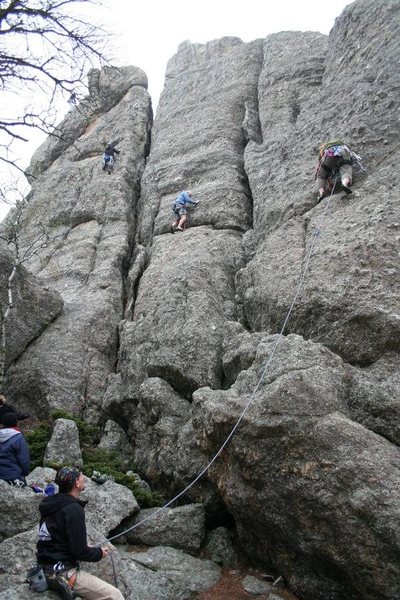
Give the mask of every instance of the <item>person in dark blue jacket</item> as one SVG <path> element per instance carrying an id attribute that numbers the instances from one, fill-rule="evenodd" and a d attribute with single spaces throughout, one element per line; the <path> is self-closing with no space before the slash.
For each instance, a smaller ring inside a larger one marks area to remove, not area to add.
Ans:
<path id="1" fill-rule="evenodd" d="M 30 459 L 29 449 L 23 434 L 17 429 L 17 417 L 14 412 L 3 414 L 2 421 L 2 429 L 0 429 L 0 479 L 16 485 L 25 484 L 25 476 L 29 473 Z"/>
<path id="2" fill-rule="evenodd" d="M 195 206 L 199 203 L 193 200 L 192 199 L 192 191 L 182 191 L 173 203 L 172 208 L 175 218 L 171 226 L 171 233 L 184 230 L 184 226 L 187 220 L 187 205 L 193 205 Z"/>
<path id="3" fill-rule="evenodd" d="M 59 486 L 59 493 L 55 495 L 44 498 L 39 506 L 41 517 L 39 529 L 39 540 L 37 544 L 37 561 L 43 567 L 49 587 L 59 592 L 64 600 L 74 598 L 73 592 L 83 598 L 97 599 L 124 600 L 123 596 L 118 589 L 95 576 L 81 569 L 78 561 L 97 562 L 110 553 L 110 546 L 94 547 L 88 545 L 87 538 L 84 508 L 86 502 L 80 500 L 79 496 L 85 487 L 84 476 L 77 467 L 64 466 L 58 472 L 54 482 Z"/>

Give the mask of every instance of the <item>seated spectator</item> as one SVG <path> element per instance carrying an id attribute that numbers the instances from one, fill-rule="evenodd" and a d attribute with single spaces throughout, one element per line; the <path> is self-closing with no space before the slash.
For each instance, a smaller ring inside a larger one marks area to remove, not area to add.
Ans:
<path id="1" fill-rule="evenodd" d="M 14 412 L 3 414 L 2 421 L 2 427 L 0 430 L 0 479 L 4 480 L 13 485 L 26 485 L 25 481 L 25 477 L 29 472 L 30 460 L 29 449 L 23 434 L 17 429 L 17 417 Z"/>
<path id="2" fill-rule="evenodd" d="M 25 413 L 18 412 L 12 405 L 8 404 L 6 399 L 4 395 L 0 395 L 0 423 L 1 425 L 3 415 L 4 415 L 8 413 L 15 413 L 19 421 L 29 418 L 29 414 Z"/>

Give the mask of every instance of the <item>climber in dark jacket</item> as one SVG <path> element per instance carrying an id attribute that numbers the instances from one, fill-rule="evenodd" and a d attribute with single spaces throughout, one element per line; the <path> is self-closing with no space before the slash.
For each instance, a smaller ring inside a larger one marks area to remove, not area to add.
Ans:
<path id="1" fill-rule="evenodd" d="M 16 410 L 12 405 L 8 404 L 4 395 L 0 395 L 0 424 L 1 424 L 3 416 L 4 415 L 8 413 L 15 413 L 18 421 L 20 421 L 29 418 L 29 414 L 25 413 L 22 413 Z"/>
<path id="2" fill-rule="evenodd" d="M 106 170 L 107 167 L 110 174 L 111 170 L 109 170 L 113 167 L 115 159 L 115 154 L 119 154 L 121 152 L 113 146 L 111 140 L 107 145 L 104 152 L 103 159 L 103 170 Z"/>
<path id="3" fill-rule="evenodd" d="M 0 479 L 13 484 L 25 484 L 25 476 L 29 473 L 30 459 L 29 449 L 23 434 L 17 429 L 17 419 L 16 414 L 11 412 L 4 415 L 2 419 L 3 426 L 0 430 Z"/>
<path id="4" fill-rule="evenodd" d="M 354 163 L 360 170 L 364 170 L 361 161 L 361 157 L 354 152 L 341 140 L 332 140 L 321 145 L 319 149 L 319 163 L 318 163 L 315 176 L 316 180 L 316 186 L 318 190 L 317 203 L 319 203 L 325 196 L 327 192 L 328 182 L 329 178 L 338 174 L 341 181 L 341 187 L 348 195 L 352 193 L 350 186 L 352 185 L 353 173 L 352 167 Z"/>
<path id="5" fill-rule="evenodd" d="M 69 597 L 67 591 L 72 589 L 80 597 L 84 598 L 97 599 L 124 600 L 122 594 L 118 589 L 89 573 L 80 569 L 79 561 L 97 562 L 109 554 L 109 546 L 94 547 L 88 546 L 84 508 L 86 502 L 80 500 L 79 496 L 85 487 L 84 476 L 78 468 L 65 466 L 58 471 L 55 482 L 59 487 L 59 493 L 55 495 L 44 498 L 39 506 L 41 517 L 39 529 L 39 540 L 37 544 L 37 560 L 44 568 L 50 588 L 56 590 L 65 598 L 73 598 L 72 591 Z"/>

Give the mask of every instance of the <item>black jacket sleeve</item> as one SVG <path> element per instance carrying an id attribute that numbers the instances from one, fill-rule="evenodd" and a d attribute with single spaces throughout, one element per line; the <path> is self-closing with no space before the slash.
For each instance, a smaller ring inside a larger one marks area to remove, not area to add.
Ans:
<path id="1" fill-rule="evenodd" d="M 87 544 L 87 536 L 84 509 L 79 503 L 75 503 L 68 506 L 68 510 L 66 510 L 65 522 L 68 540 L 69 550 L 72 557 L 77 561 L 98 562 L 102 557 L 102 551 L 100 547 L 89 547 Z"/>

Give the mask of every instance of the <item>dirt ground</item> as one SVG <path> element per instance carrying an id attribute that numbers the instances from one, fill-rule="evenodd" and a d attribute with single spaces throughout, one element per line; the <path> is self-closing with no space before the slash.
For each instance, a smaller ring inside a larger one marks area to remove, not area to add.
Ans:
<path id="1" fill-rule="evenodd" d="M 220 580 L 211 589 L 196 596 L 196 600 L 247 600 L 251 598 L 254 600 L 268 600 L 270 594 L 260 595 L 254 596 L 244 591 L 242 584 L 244 577 L 249 574 L 249 575 L 258 576 L 253 572 L 240 572 L 223 569 Z M 277 587 L 276 593 L 286 600 L 298 600 L 295 596 L 286 590 Z"/>

